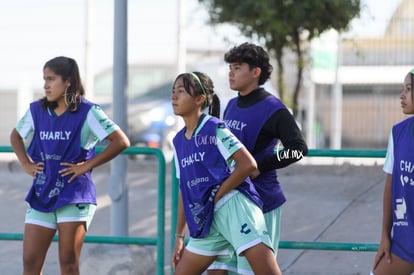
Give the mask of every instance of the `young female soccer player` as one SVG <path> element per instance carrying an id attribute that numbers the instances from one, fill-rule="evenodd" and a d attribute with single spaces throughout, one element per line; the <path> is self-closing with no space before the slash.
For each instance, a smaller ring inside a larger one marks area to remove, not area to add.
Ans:
<path id="1" fill-rule="evenodd" d="M 274 255 L 267 232 L 263 214 L 261 210 L 261 202 L 256 191 L 248 177 L 256 168 L 256 162 L 246 149 L 228 129 L 222 121 L 210 114 L 219 115 L 219 101 L 214 92 L 212 80 L 206 75 L 197 72 L 178 75 L 174 83 L 172 95 L 172 103 L 175 114 L 184 118 L 185 126 L 174 138 L 175 160 L 177 171 L 177 176 L 180 181 L 180 191 L 175 244 L 172 257 L 172 264 L 175 270 L 175 274 L 201 274 L 213 261 L 219 255 L 231 256 L 231 251 L 236 250 L 238 254 L 247 258 L 255 274 L 279 274 Z M 190 240 L 184 249 L 184 236 L 187 224 L 189 232 Z M 203 110 L 208 107 L 209 114 L 204 114 Z"/>
<path id="2" fill-rule="evenodd" d="M 414 118 L 412 116 L 394 125 L 389 137 L 387 153 L 383 169 L 386 174 L 383 202 L 383 212 L 382 233 L 379 248 L 374 261 L 373 273 L 376 275 L 386 275 L 391 274 L 408 275 L 414 273 L 414 165 Z M 414 84 L 414 68 L 405 77 L 402 90 L 400 96 L 401 107 L 404 114 L 410 115 L 414 114 L 413 86 Z"/>
<path id="3" fill-rule="evenodd" d="M 110 160 L 131 144 L 121 129 L 105 115 L 99 106 L 88 101 L 84 97 L 85 92 L 81 82 L 78 66 L 75 60 L 71 58 L 60 56 L 47 61 L 43 68 L 43 72 L 45 96 L 41 99 L 31 103 L 30 107 L 11 132 L 10 141 L 16 155 L 26 173 L 33 177 L 32 185 L 26 197 L 28 205 L 26 213 L 23 246 L 23 274 L 41 274 L 42 267 L 49 247 L 57 230 L 59 235 L 59 261 L 61 274 L 79 274 L 79 260 L 85 234 L 92 219 L 96 208 L 96 197 L 94 184 L 91 177 L 91 173 L 93 168 Z M 104 151 L 96 155 L 94 148 L 97 142 L 104 139 L 109 139 L 109 144 Z M 28 147 L 26 151 L 24 140 L 27 140 Z"/>

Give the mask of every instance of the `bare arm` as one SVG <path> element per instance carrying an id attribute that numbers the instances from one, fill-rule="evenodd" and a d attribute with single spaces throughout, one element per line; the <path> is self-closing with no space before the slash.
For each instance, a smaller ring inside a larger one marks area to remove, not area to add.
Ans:
<path id="1" fill-rule="evenodd" d="M 232 157 L 237 164 L 236 168 L 226 180 L 222 184 L 217 192 L 215 199 L 215 203 L 222 197 L 230 191 L 234 189 L 238 186 L 257 168 L 257 164 L 253 157 L 247 150 L 245 146 L 234 153 Z"/>
<path id="2" fill-rule="evenodd" d="M 77 164 L 70 163 L 66 162 L 62 162 L 61 165 L 68 166 L 60 170 L 59 173 L 63 176 L 72 175 L 72 177 L 67 181 L 70 182 L 78 176 L 83 174 L 100 165 L 109 161 L 121 153 L 122 151 L 130 146 L 130 141 L 122 130 L 118 129 L 109 135 L 107 139 L 110 141 L 109 145 L 100 153 L 91 159 L 87 161 Z"/>
<path id="3" fill-rule="evenodd" d="M 392 200 L 391 196 L 392 176 L 391 174 L 387 174 L 384 190 L 383 199 L 383 215 L 382 228 L 381 239 L 377 254 L 376 255 L 374 265 L 374 269 L 383 257 L 389 262 L 391 262 L 391 256 L 390 252 L 391 244 L 391 240 L 392 218 Z"/>
<path id="4" fill-rule="evenodd" d="M 186 228 L 186 220 L 185 218 L 183 204 L 182 199 L 181 192 L 179 192 L 179 196 L 177 214 L 177 219 L 176 230 L 176 234 L 183 235 L 185 234 Z"/>
<path id="5" fill-rule="evenodd" d="M 391 196 L 392 192 L 391 190 L 392 184 L 392 176 L 391 174 L 387 174 L 386 181 L 384 189 L 383 202 L 383 212 L 382 233 L 382 238 L 387 238 L 389 239 L 391 235 L 392 221 L 392 200 Z"/>
<path id="6" fill-rule="evenodd" d="M 175 267 L 181 258 L 182 254 L 184 250 L 184 237 L 180 237 L 185 235 L 186 226 L 186 222 L 185 218 L 181 192 L 179 192 L 178 206 L 177 213 L 176 235 L 175 237 L 174 248 L 172 254 L 172 266 L 175 270 Z"/>
<path id="7" fill-rule="evenodd" d="M 35 177 L 35 175 L 43 170 L 43 165 L 45 165 L 41 162 L 35 164 L 27 154 L 23 139 L 22 138 L 15 128 L 11 131 L 10 138 L 10 142 L 13 149 L 24 171 L 28 174 L 33 177 Z"/>
<path id="8" fill-rule="evenodd" d="M 109 161 L 118 155 L 124 150 L 130 146 L 130 141 L 122 130 L 118 129 L 109 135 L 107 138 L 110 142 L 108 146 L 99 154 L 98 154 L 93 158 L 87 161 L 87 162 L 91 169 Z"/>

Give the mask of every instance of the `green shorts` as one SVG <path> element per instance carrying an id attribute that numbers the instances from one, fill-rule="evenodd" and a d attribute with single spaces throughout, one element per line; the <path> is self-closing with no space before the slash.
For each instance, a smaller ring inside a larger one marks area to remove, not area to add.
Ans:
<path id="1" fill-rule="evenodd" d="M 237 259 L 235 255 L 241 255 L 245 250 L 258 244 L 263 243 L 269 247 L 272 248 L 270 239 L 267 230 L 263 213 L 257 205 L 238 191 L 234 190 L 225 195 L 216 205 L 220 205 L 220 201 L 226 200 L 215 212 L 213 222 L 207 235 L 203 238 L 191 238 L 187 244 L 186 249 L 193 253 L 208 256 L 217 256 L 217 262 L 226 264 L 229 270 L 237 271 Z"/>
<path id="2" fill-rule="evenodd" d="M 278 248 L 280 240 L 281 217 L 282 211 L 282 206 L 279 207 L 268 212 L 264 214 L 266 224 L 270 238 L 272 243 L 272 247 L 275 253 L 275 256 L 277 256 Z"/>
<path id="3" fill-rule="evenodd" d="M 87 203 L 80 203 L 78 204 L 71 204 L 62 207 L 53 212 L 44 212 L 38 211 L 30 207 L 28 203 L 27 207 L 25 219 L 25 223 L 30 224 L 34 224 L 53 229 L 56 229 L 58 223 L 69 222 L 86 222 L 86 229 L 88 229 L 90 224 L 92 220 L 96 209 L 96 205 Z"/>
<path id="4" fill-rule="evenodd" d="M 233 255 L 225 257 L 218 257 L 208 269 L 216 269 L 227 270 L 229 274 L 254 274 L 246 258 L 242 256 L 238 256 L 236 252 L 233 252 Z M 282 206 L 277 208 L 264 214 L 264 216 L 268 232 L 271 240 L 272 246 L 276 258 L 280 239 L 280 224 L 281 218 Z"/>

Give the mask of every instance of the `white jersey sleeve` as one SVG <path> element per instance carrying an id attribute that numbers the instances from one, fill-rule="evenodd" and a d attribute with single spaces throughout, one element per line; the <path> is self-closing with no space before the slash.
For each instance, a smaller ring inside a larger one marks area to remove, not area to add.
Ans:
<path id="1" fill-rule="evenodd" d="M 34 124 L 32 115 L 30 109 L 27 109 L 27 110 L 21 119 L 17 122 L 16 129 L 20 136 L 24 139 L 26 143 L 29 143 L 33 136 L 34 130 Z"/>
<path id="2" fill-rule="evenodd" d="M 105 139 L 109 135 L 118 129 L 120 127 L 112 121 L 103 111 L 99 105 L 92 106 L 87 115 L 87 118 L 83 126 L 82 130 L 81 145 L 83 149 L 89 149 L 96 145 L 96 143 Z"/>
<path id="3" fill-rule="evenodd" d="M 217 146 L 219 150 L 223 157 L 227 160 L 237 151 L 244 146 L 237 138 L 228 128 L 224 128 L 218 127 L 216 131 Z"/>
<path id="4" fill-rule="evenodd" d="M 176 178 L 178 178 L 179 180 L 180 176 L 180 172 L 178 159 L 177 154 L 175 147 L 175 146 L 173 147 L 174 153 L 174 160 L 175 166 Z"/>
<path id="5" fill-rule="evenodd" d="M 385 173 L 392 174 L 393 170 L 394 162 L 394 151 L 393 153 L 394 146 L 393 141 L 392 130 L 389 136 L 387 151 L 385 161 L 383 168 L 383 170 Z"/>

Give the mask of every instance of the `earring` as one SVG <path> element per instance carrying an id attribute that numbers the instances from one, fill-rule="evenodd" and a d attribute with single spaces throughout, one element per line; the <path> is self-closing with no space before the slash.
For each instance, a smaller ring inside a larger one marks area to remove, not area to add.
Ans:
<path id="1" fill-rule="evenodd" d="M 76 104 L 76 94 L 74 94 L 70 95 L 69 99 L 68 100 L 67 91 L 68 87 L 65 89 L 64 98 L 66 106 L 69 106 L 71 104 Z"/>
<path id="2" fill-rule="evenodd" d="M 68 87 L 66 87 L 64 94 L 64 98 L 66 106 L 68 106 L 69 105 L 67 99 L 67 93 Z"/>

